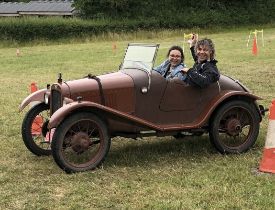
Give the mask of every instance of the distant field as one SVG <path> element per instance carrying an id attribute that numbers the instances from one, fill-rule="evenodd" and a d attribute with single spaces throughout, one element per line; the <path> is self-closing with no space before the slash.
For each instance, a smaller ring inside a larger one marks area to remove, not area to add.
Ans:
<path id="1" fill-rule="evenodd" d="M 0 102 L 0 135 L 1 139 L 0 150 L 0 209 L 275 209 L 275 175 L 257 173 L 257 168 L 262 155 L 267 129 L 268 117 L 263 118 L 259 137 L 254 147 L 248 153 L 237 155 L 220 155 L 210 144 L 208 136 L 185 138 L 181 140 L 176 140 L 172 137 L 148 138 L 136 141 L 129 139 L 115 138 L 112 142 L 111 150 L 102 168 L 94 171 L 69 175 L 65 174 L 54 162 L 52 157 L 36 157 L 27 150 L 22 141 L 21 134 L 21 124 L 25 111 L 18 114 L 18 105 L 29 93 L 29 86 L 31 82 L 37 82 L 40 88 L 45 88 L 46 84 L 56 82 L 57 73 L 62 72 L 64 80 L 68 80 L 80 78 L 90 73 L 98 75 L 105 72 L 117 71 L 124 54 L 127 43 L 132 42 L 160 43 L 157 65 L 163 60 L 169 47 L 174 44 L 183 45 L 183 31 L 173 32 L 167 31 L 159 34 L 147 32 L 145 36 L 129 35 L 112 36 L 114 40 L 102 38 L 87 40 L 82 43 L 75 41 L 64 43 L 51 43 L 41 42 L 35 45 L 29 44 L 22 46 L 10 47 L 5 44 L 0 50 L 0 92 L 2 96 Z M 246 46 L 249 33 L 249 29 L 228 32 L 206 33 L 201 32 L 200 37 L 212 38 L 216 45 L 216 51 L 219 69 L 223 73 L 239 80 L 246 85 L 254 94 L 264 98 L 259 102 L 267 108 L 275 97 L 275 28 L 264 29 L 264 48 L 259 35 L 258 39 L 259 55 L 254 57 L 251 52 L 252 42 Z M 192 62 L 187 45 L 185 45 L 185 54 L 187 66 L 191 66 Z M 118 46 L 115 52 L 111 47 L 114 43 Z M 18 47 L 21 56 L 15 56 Z"/>

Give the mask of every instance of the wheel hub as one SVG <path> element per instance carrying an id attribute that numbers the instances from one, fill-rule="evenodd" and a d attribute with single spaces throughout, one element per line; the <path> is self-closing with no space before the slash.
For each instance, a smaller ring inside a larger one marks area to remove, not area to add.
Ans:
<path id="1" fill-rule="evenodd" d="M 235 119 L 231 119 L 227 121 L 226 128 L 228 134 L 232 136 L 235 136 L 239 134 L 242 130 L 240 120 L 233 118 Z"/>
<path id="2" fill-rule="evenodd" d="M 86 133 L 82 132 L 79 132 L 77 133 L 72 137 L 71 144 L 72 149 L 77 153 L 80 154 L 86 151 L 89 147 L 91 142 L 89 137 Z"/>

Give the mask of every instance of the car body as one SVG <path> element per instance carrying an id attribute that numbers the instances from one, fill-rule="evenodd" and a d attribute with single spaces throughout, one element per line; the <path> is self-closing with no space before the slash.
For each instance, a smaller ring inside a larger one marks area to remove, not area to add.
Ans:
<path id="1" fill-rule="evenodd" d="M 216 82 L 205 88 L 190 86 L 177 78 L 168 80 L 152 69 L 153 67 L 159 45 L 155 44 L 129 44 L 126 50 L 124 59 L 119 71 L 96 76 L 92 75 L 77 80 L 63 81 L 60 74 L 58 82 L 45 89 L 37 91 L 26 98 L 19 107 L 22 111 L 31 101 L 40 101 L 31 115 L 27 113 L 22 125 L 22 135 L 27 148 L 37 155 L 44 155 L 52 153 L 57 164 L 68 173 L 93 169 L 99 166 L 108 154 L 112 138 L 118 136 L 133 138 L 148 136 L 173 136 L 177 138 L 187 135 L 201 135 L 209 132 L 210 140 L 220 153 L 239 153 L 247 151 L 255 142 L 257 138 L 260 124 L 264 111 L 263 107 L 258 105 L 256 101 L 262 98 L 253 94 L 240 82 L 224 75 Z M 41 149 L 34 141 L 32 133 L 32 128 L 37 115 L 41 115 L 42 110 L 48 113 L 43 118 L 43 123 L 40 122 L 42 139 L 49 139 L 46 143 L 49 147 Z"/>

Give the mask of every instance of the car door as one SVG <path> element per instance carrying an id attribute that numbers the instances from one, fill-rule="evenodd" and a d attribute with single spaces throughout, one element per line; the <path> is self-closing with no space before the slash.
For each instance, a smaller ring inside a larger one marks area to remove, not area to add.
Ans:
<path id="1" fill-rule="evenodd" d="M 169 112 L 169 118 L 174 118 L 174 123 L 191 123 L 195 121 L 200 117 L 201 117 L 206 108 L 210 103 L 213 98 L 219 93 L 218 83 L 214 83 L 206 88 L 201 88 L 188 85 L 184 82 L 176 78 L 172 80 L 168 81 L 166 88 L 160 102 L 160 106 L 159 107 L 165 117 Z"/>

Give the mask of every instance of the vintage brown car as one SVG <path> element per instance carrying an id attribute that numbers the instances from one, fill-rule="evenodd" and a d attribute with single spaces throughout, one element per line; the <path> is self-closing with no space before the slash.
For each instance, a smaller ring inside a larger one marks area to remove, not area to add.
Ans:
<path id="1" fill-rule="evenodd" d="M 240 82 L 222 74 L 219 81 L 205 88 L 201 88 L 190 86 L 178 79 L 167 80 L 158 73 L 152 69 L 159 45 L 155 44 L 129 44 L 119 71 L 98 76 L 89 75 L 81 79 L 69 81 L 62 81 L 61 75 L 56 83 L 27 97 L 19 106 L 22 111 L 31 101 L 39 101 L 40 103 L 32 107 L 26 115 L 22 124 L 22 136 L 25 144 L 30 151 L 37 155 L 48 155 L 52 153 L 57 165 L 68 173 L 94 169 L 102 163 L 107 155 L 111 144 L 111 138 L 118 136 L 133 138 L 149 136 L 173 136 L 177 138 L 187 135 L 201 135 L 208 132 L 212 144 L 220 153 L 241 153 L 247 151 L 255 142 L 258 136 L 260 123 L 265 110 L 255 102 L 261 98 L 254 95 Z M 39 131 L 34 132 L 37 126 Z"/>

